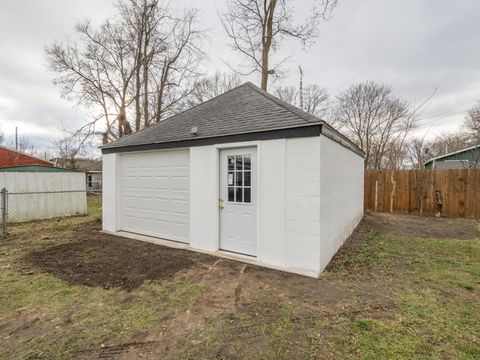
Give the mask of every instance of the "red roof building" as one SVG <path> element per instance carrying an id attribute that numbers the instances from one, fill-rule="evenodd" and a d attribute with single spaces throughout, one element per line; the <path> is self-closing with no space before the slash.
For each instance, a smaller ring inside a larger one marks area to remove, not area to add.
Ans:
<path id="1" fill-rule="evenodd" d="M 0 168 L 5 167 L 19 166 L 38 165 L 44 166 L 53 167 L 53 163 L 49 162 L 50 161 L 45 160 L 10 149 L 2 146 L 0 146 Z"/>

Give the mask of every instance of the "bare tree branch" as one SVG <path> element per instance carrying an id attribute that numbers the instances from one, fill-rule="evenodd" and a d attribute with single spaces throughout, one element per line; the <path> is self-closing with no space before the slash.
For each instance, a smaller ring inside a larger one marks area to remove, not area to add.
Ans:
<path id="1" fill-rule="evenodd" d="M 228 63 L 230 68 L 241 74 L 250 74 L 257 72 L 261 74 L 261 88 L 267 91 L 269 76 L 275 74 L 279 76 L 279 63 L 284 63 L 284 59 L 272 66 L 270 62 L 272 53 L 277 52 L 283 40 L 290 38 L 298 39 L 305 47 L 311 44 L 319 35 L 318 29 L 320 21 L 327 20 L 337 4 L 337 0 L 324 0 L 317 2 L 313 8 L 309 17 L 301 24 L 294 24 L 293 18 L 294 12 L 286 0 L 228 0 L 227 5 L 227 10 L 220 16 L 223 27 L 227 35 L 231 40 L 231 48 L 244 57 L 247 61 L 244 67 L 246 70 L 236 69 Z"/>
<path id="2" fill-rule="evenodd" d="M 93 28 L 88 20 L 76 25 L 75 30 L 79 37 L 78 43 L 54 43 L 45 49 L 50 70 L 56 74 L 54 82 L 58 87 L 62 96 L 92 110 L 93 115 L 86 125 L 103 129 L 103 141 L 108 142 L 140 129 L 155 121 L 159 121 L 180 108 L 185 97 L 192 91 L 195 80 L 200 74 L 196 71 L 205 54 L 200 50 L 203 39 L 203 30 L 199 27 L 198 11 L 193 9 L 178 12 L 172 9 L 169 5 L 158 0 L 120 0 L 115 4 L 119 14 L 104 22 L 99 28 Z"/>

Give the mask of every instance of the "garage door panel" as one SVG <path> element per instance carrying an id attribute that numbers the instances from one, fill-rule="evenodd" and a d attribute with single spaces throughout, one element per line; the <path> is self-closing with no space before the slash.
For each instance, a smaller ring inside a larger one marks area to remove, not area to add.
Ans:
<path id="1" fill-rule="evenodd" d="M 171 212 L 175 214 L 182 214 L 184 217 L 185 215 L 183 209 L 188 205 L 186 201 L 176 200 L 175 200 L 171 202 Z"/>
<path id="2" fill-rule="evenodd" d="M 175 176 L 173 177 L 172 178 L 172 188 L 170 189 L 177 190 L 183 190 L 188 187 L 188 178 L 186 177 Z"/>
<path id="3" fill-rule="evenodd" d="M 170 189 L 171 187 L 171 178 L 167 177 L 155 177 L 152 183 L 152 189 Z"/>
<path id="4" fill-rule="evenodd" d="M 168 214 L 171 210 L 171 202 L 169 199 L 155 198 L 153 208 L 155 211 L 164 212 Z"/>
<path id="5" fill-rule="evenodd" d="M 188 168 L 189 158 L 188 150 L 173 150 L 171 151 L 161 151 L 130 154 L 122 154 L 120 158 L 120 169 L 121 173 L 120 190 L 121 203 L 120 220 L 122 230 L 157 237 L 184 242 L 188 242 L 189 204 L 189 172 Z"/>

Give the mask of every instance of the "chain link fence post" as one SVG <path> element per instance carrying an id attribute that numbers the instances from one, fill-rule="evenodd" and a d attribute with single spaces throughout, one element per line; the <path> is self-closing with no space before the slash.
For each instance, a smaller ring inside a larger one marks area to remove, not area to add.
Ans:
<path id="1" fill-rule="evenodd" d="M 6 238 L 8 233 L 8 192 L 6 188 L 2 188 L 0 192 L 1 213 L 3 237 Z"/>

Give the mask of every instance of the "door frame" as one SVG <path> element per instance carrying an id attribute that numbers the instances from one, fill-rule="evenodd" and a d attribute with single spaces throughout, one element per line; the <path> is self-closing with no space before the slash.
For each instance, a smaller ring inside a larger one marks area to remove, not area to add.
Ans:
<path id="1" fill-rule="evenodd" d="M 257 141 L 252 142 L 245 142 L 222 144 L 214 145 L 215 151 L 215 191 L 216 199 L 215 197 L 216 211 L 215 221 L 216 231 L 215 230 L 216 238 L 216 247 L 218 252 L 224 253 L 242 258 L 252 259 L 258 259 L 261 239 L 260 236 L 260 214 L 262 205 L 261 202 L 260 190 L 261 178 L 261 155 L 260 157 L 261 149 L 261 142 Z M 256 216 L 256 227 L 255 231 L 256 235 L 256 255 L 254 256 L 234 253 L 220 249 L 220 209 L 218 205 L 220 197 L 220 154 L 221 150 L 248 148 L 256 148 L 256 181 L 252 185 L 256 186 L 256 200 L 257 202 L 255 218 Z"/>

